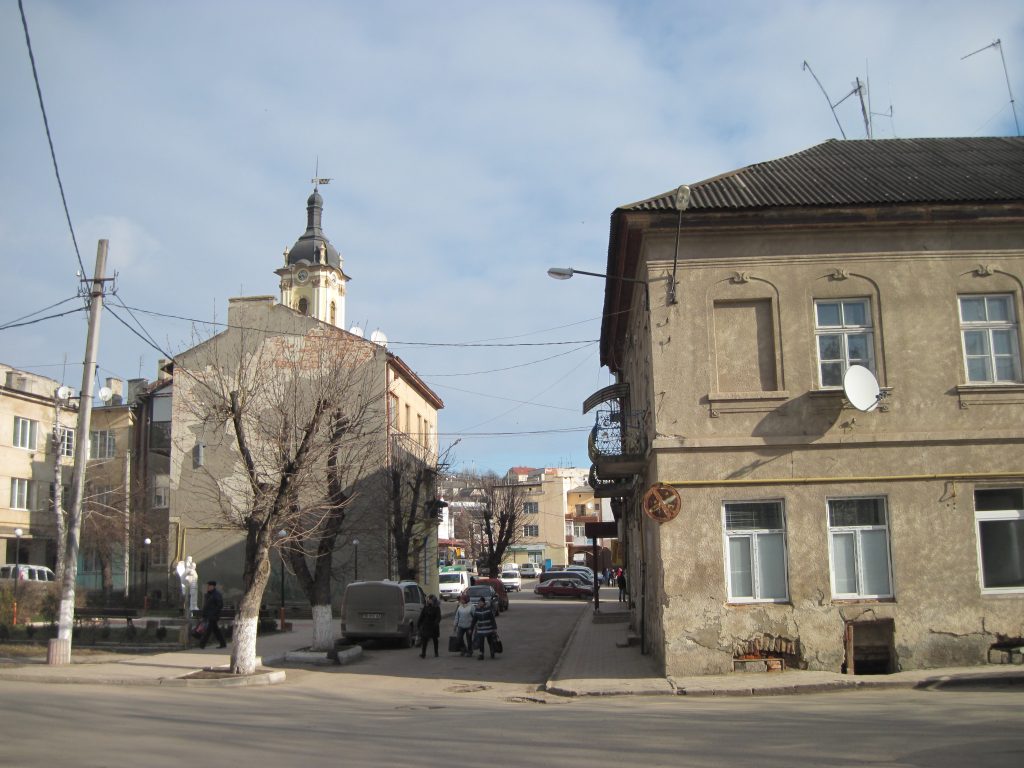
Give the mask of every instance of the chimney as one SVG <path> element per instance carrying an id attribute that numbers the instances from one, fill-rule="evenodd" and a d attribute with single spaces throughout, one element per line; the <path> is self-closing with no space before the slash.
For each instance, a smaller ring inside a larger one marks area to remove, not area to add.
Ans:
<path id="1" fill-rule="evenodd" d="M 122 380 L 118 378 L 108 378 L 105 380 L 106 386 L 112 391 L 112 396 L 109 405 L 114 406 L 118 406 L 124 404 L 124 388 L 123 390 L 124 385 Z"/>
<path id="2" fill-rule="evenodd" d="M 141 378 L 136 378 L 134 379 L 129 379 L 127 383 L 128 385 L 127 389 L 128 391 L 127 397 L 129 405 L 133 405 L 138 401 L 140 393 L 147 387 L 149 383 L 147 379 Z"/>
<path id="3" fill-rule="evenodd" d="M 171 373 L 165 369 L 172 364 L 170 360 L 164 358 L 158 359 L 157 370 L 157 381 L 165 381 L 172 378 Z"/>

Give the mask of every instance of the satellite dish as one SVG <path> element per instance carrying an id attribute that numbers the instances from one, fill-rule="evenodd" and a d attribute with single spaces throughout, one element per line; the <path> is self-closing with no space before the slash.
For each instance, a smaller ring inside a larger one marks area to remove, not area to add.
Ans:
<path id="1" fill-rule="evenodd" d="M 358 337 L 362 338 L 364 334 L 363 329 L 357 325 L 353 325 L 349 330 L 350 333 Z"/>
<path id="2" fill-rule="evenodd" d="M 62 386 L 58 388 L 56 395 L 58 399 L 63 400 L 67 400 L 73 396 L 73 391 L 71 387 L 66 386 Z"/>
<path id="3" fill-rule="evenodd" d="M 388 339 L 384 332 L 379 329 L 373 331 L 370 337 L 371 342 L 372 342 L 386 348 L 388 343 Z"/>
<path id="4" fill-rule="evenodd" d="M 113 393 L 111 388 L 105 386 L 100 388 L 97 394 L 99 398 L 102 402 L 107 403 L 112 399 Z"/>
<path id="5" fill-rule="evenodd" d="M 877 380 L 870 370 L 860 365 L 851 365 L 844 376 L 843 387 L 847 400 L 859 411 L 870 412 L 877 407 L 881 394 Z"/>

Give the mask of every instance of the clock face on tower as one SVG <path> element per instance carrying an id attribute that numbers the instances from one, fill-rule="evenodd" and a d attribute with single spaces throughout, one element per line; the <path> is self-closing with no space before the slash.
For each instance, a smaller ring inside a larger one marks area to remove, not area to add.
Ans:
<path id="1" fill-rule="evenodd" d="M 304 269 L 300 269 L 296 274 L 297 281 L 301 283 L 305 283 L 308 279 L 309 275 L 308 271 Z"/>

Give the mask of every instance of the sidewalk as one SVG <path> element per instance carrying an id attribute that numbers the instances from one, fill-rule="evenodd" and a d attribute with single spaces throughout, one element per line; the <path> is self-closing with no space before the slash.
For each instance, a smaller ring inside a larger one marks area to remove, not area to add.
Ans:
<path id="1" fill-rule="evenodd" d="M 652 656 L 642 654 L 639 645 L 628 645 L 628 614 L 623 604 L 603 601 L 598 616 L 589 607 L 583 610 L 544 689 L 552 695 L 575 696 L 656 695 L 723 696 L 776 695 L 859 689 L 985 687 L 989 688 L 1024 687 L 1024 666 L 997 665 L 905 672 L 888 675 L 853 677 L 831 672 L 799 671 L 748 673 L 669 679 L 659 674 Z M 266 670 L 256 676 L 225 679 L 190 679 L 186 676 L 205 669 L 226 668 L 231 658 L 226 650 L 195 648 L 153 655 L 108 657 L 94 661 L 88 656 L 74 657 L 71 666 L 51 666 L 38 661 L 0 669 L 0 680 L 36 682 L 122 685 L 211 686 L 266 685 L 285 681 L 285 670 L 264 668 L 286 660 L 303 660 L 295 651 L 309 646 L 312 638 L 312 621 L 293 621 L 293 631 L 257 638 L 258 665 Z"/>
<path id="2" fill-rule="evenodd" d="M 722 696 L 780 695 L 829 691 L 904 688 L 927 689 L 1024 686 L 1024 666 L 997 665 L 921 670 L 874 676 L 851 676 L 830 672 L 791 670 L 783 672 L 741 672 L 722 675 L 667 678 L 658 673 L 653 658 L 642 654 L 639 645 L 628 645 L 628 611 L 622 603 L 602 601 L 599 618 L 589 609 L 582 614 L 545 688 L 549 693 L 567 696 L 650 695 Z"/>

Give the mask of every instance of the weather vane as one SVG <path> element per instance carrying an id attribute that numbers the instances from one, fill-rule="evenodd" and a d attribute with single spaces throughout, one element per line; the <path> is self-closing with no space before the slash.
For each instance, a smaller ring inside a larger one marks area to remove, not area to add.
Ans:
<path id="1" fill-rule="evenodd" d="M 319 177 L 318 170 L 318 155 L 315 162 L 314 178 L 311 181 L 316 189 L 321 184 L 325 185 L 330 183 L 331 178 L 327 178 Z"/>

